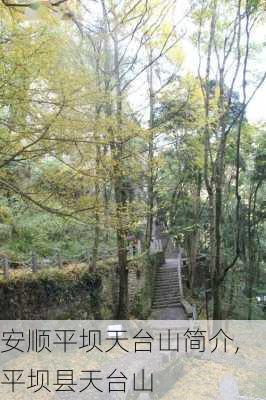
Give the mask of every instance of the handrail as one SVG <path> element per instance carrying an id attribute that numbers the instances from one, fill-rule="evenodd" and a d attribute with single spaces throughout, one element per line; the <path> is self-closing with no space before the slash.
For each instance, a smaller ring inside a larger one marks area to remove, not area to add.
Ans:
<path id="1" fill-rule="evenodd" d="M 177 269 L 179 285 L 179 290 L 181 298 L 182 300 L 183 296 L 183 289 L 182 276 L 181 272 L 182 262 L 182 254 L 180 249 L 179 248 L 177 259 Z"/>

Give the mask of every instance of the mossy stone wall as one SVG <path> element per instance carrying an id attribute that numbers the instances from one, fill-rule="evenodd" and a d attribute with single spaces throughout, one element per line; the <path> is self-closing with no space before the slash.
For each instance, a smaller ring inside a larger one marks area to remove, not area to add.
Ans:
<path id="1" fill-rule="evenodd" d="M 14 272 L 9 279 L 1 279 L 0 284 L 0 319 L 14 320 L 19 319 L 112 319 L 116 317 L 118 301 L 119 279 L 117 266 L 113 261 L 99 265 L 96 272 L 92 272 L 86 264 L 66 267 L 62 269 L 46 269 L 33 273 L 29 271 Z M 156 269 L 162 260 L 162 255 L 157 255 L 147 259 L 146 257 L 129 263 L 129 307 L 130 317 L 141 318 L 147 316 L 151 307 L 153 282 Z"/>

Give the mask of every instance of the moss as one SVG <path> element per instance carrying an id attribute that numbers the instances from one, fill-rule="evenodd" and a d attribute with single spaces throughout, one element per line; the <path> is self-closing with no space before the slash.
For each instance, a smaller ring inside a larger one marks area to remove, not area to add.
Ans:
<path id="1" fill-rule="evenodd" d="M 86 264 L 79 264 L 65 267 L 61 269 L 51 268 L 43 269 L 33 274 L 30 270 L 17 270 L 13 272 L 8 280 L 4 279 L 0 280 L 0 319 L 113 319 L 116 313 L 119 286 L 115 260 L 100 261 L 95 272 L 91 271 Z M 139 271 L 140 277 L 136 273 L 137 279 L 141 279 L 139 288 L 135 294 L 134 303 L 131 311 L 132 317 L 145 319 L 149 316 L 151 309 L 154 279 L 157 268 L 163 261 L 163 254 L 157 254 L 151 257 L 146 255 L 130 261 L 129 270 Z"/>
<path id="2" fill-rule="evenodd" d="M 102 282 L 99 272 L 91 273 L 88 268 L 74 267 L 61 270 L 55 269 L 49 269 L 38 272 L 34 274 L 26 272 L 11 276 L 11 279 L 0 281 L 0 306 L 2 319 L 39 319 L 54 318 L 59 319 L 61 315 L 65 318 L 79 318 L 83 315 L 96 315 L 100 314 L 98 309 L 101 302 L 101 288 Z"/>

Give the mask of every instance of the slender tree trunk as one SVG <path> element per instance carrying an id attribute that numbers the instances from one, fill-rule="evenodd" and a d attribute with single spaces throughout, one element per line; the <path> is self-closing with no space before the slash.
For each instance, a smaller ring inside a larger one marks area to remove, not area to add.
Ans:
<path id="1" fill-rule="evenodd" d="M 117 223 L 117 240 L 118 258 L 119 278 L 120 276 L 119 289 L 119 295 L 118 318 L 121 319 L 128 319 L 128 280 L 127 257 L 127 243 L 126 232 L 123 223 L 123 210 L 122 206 L 126 201 L 126 196 L 124 190 L 120 186 L 119 179 L 115 184 L 116 209 Z"/>
<path id="2" fill-rule="evenodd" d="M 100 207 L 99 209 L 100 203 L 100 187 L 98 177 L 98 173 L 100 168 L 101 152 L 100 146 L 98 142 L 99 142 L 98 127 L 98 123 L 100 112 L 100 107 L 96 105 L 95 114 L 95 119 L 94 138 L 96 145 L 95 173 L 95 181 L 94 185 L 95 193 L 95 204 L 94 208 L 95 212 L 94 214 L 95 220 L 94 233 L 94 237 L 92 253 L 92 269 L 95 270 L 97 262 L 99 245 L 100 235 Z M 96 62 L 96 66 L 97 86 L 100 91 L 99 65 L 98 59 Z"/>
<path id="3" fill-rule="evenodd" d="M 116 119 L 117 125 L 118 143 L 114 144 L 116 148 L 114 156 L 115 164 L 114 170 L 115 174 L 115 179 L 114 183 L 116 207 L 117 229 L 118 264 L 120 277 L 119 292 L 119 298 L 118 319 L 128 319 L 128 280 L 127 257 L 127 228 L 125 225 L 125 221 L 123 217 L 125 214 L 125 209 L 127 205 L 127 197 L 128 199 L 127 189 L 123 172 L 123 164 L 122 159 L 124 151 L 122 132 L 122 99 L 121 86 L 120 73 L 119 56 L 118 41 L 115 34 L 113 35 L 114 51 L 114 65 L 116 85 Z"/>
<path id="4" fill-rule="evenodd" d="M 148 205 L 147 222 L 146 228 L 145 243 L 145 248 L 149 250 L 152 237 L 153 222 L 154 204 L 154 143 L 154 136 L 153 132 L 154 124 L 154 97 L 153 78 L 153 74 L 152 53 L 152 49 L 149 49 L 149 61 L 150 65 L 147 71 L 148 78 L 149 92 L 149 107 L 150 111 L 149 122 L 149 132 L 148 155 L 148 170 L 149 168 L 148 177 L 148 197 L 147 201 Z"/>
<path id="5" fill-rule="evenodd" d="M 256 212 L 257 194 L 263 180 L 259 180 L 253 190 L 251 188 L 250 191 L 248 206 L 248 223 L 247 246 L 247 260 L 248 266 L 247 277 L 247 281 L 248 307 L 248 320 L 252 320 L 252 305 L 254 294 L 254 286 L 258 277 L 257 271 L 259 259 L 258 252 L 259 254 L 258 248 L 256 242 Z"/>
<path id="6" fill-rule="evenodd" d="M 214 40 L 216 28 L 216 13 L 217 1 L 214 0 L 212 4 L 212 15 L 210 25 L 209 39 L 207 52 L 206 69 L 206 73 L 204 79 L 202 77 L 199 69 L 199 75 L 202 91 L 204 98 L 205 123 L 204 132 L 204 179 L 206 188 L 208 195 L 208 201 L 209 205 L 208 210 L 209 234 L 210 258 L 210 270 L 212 278 L 213 306 L 216 317 L 220 313 L 219 296 L 219 288 L 217 288 L 216 275 L 216 228 L 215 224 L 216 220 L 215 209 L 215 188 L 213 180 L 214 172 L 213 160 L 210 157 L 211 149 L 210 138 L 212 131 L 209 120 L 210 112 L 210 98 L 211 94 L 210 83 L 210 77 L 211 61 L 214 43 Z M 202 38 L 199 34 L 198 41 Z"/>
<path id="7" fill-rule="evenodd" d="M 192 233 L 191 248 L 191 284 L 192 294 L 193 292 L 195 287 L 195 283 L 197 272 L 197 256 L 199 252 L 199 248 L 200 240 L 199 233 L 200 211 L 200 205 L 201 197 L 200 199 L 201 189 L 201 174 L 198 174 L 197 179 L 196 185 L 193 191 L 193 211 L 194 219 L 193 223 L 194 225 L 194 229 Z"/>
<path id="8" fill-rule="evenodd" d="M 96 169 L 95 190 L 95 216 L 94 237 L 92 255 L 92 267 L 94 271 L 96 268 L 98 254 L 100 235 L 100 211 L 99 207 L 100 199 L 100 188 L 99 183 L 97 177 L 97 171 L 99 171 L 100 163 L 100 147 L 97 143 L 96 146 Z"/>
<path id="9" fill-rule="evenodd" d="M 120 71 L 118 41 L 116 31 L 110 30 L 105 1 L 101 0 L 102 5 L 106 37 L 104 45 L 105 51 L 105 89 L 107 101 L 106 108 L 106 115 L 110 118 L 113 113 L 112 106 L 112 101 L 115 106 L 115 126 L 110 126 L 108 130 L 111 139 L 110 143 L 110 147 L 113 164 L 113 184 L 115 201 L 117 252 L 118 258 L 119 284 L 119 293 L 117 319 L 128 319 L 128 280 L 127 257 L 127 229 L 124 218 L 125 214 L 125 209 L 127 205 L 127 189 L 123 172 L 123 159 L 124 147 L 122 133 L 122 97 Z M 110 89 L 110 82 L 114 79 L 115 87 L 115 93 L 111 96 Z M 113 50 L 113 58 L 109 46 L 109 40 L 112 40 Z"/>

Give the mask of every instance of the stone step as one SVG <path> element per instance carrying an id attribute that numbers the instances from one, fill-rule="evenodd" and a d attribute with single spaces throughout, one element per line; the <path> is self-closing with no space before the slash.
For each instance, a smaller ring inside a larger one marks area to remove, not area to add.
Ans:
<path id="1" fill-rule="evenodd" d="M 157 275 L 156 278 L 157 281 L 164 280 L 170 280 L 174 279 L 178 280 L 178 275 L 176 274 L 174 275 L 172 274 L 168 276 L 168 275 L 163 274 L 160 276 Z"/>
<path id="2" fill-rule="evenodd" d="M 154 306 L 161 305 L 175 305 L 176 303 L 180 303 L 181 299 L 182 298 L 174 297 L 172 298 L 166 299 L 158 298 L 157 300 L 157 298 L 153 300 L 153 304 Z"/>
<path id="3" fill-rule="evenodd" d="M 174 270 L 170 270 L 160 271 L 161 270 L 157 271 L 157 275 L 177 275 L 177 271 L 175 268 Z"/>
<path id="4" fill-rule="evenodd" d="M 178 296 L 180 295 L 180 291 L 178 290 L 174 290 L 176 291 L 166 292 L 158 291 L 154 291 L 153 294 L 154 297 L 157 296 L 165 297 Z"/>
<path id="5" fill-rule="evenodd" d="M 177 272 L 177 268 L 161 268 L 157 270 L 157 273 L 173 273 Z"/>
<path id="6" fill-rule="evenodd" d="M 155 287 L 153 291 L 153 293 L 161 293 L 165 294 L 172 293 L 178 293 L 180 289 L 179 287 L 175 285 L 176 286 L 168 287 L 169 286 L 165 287 Z"/>
<path id="7" fill-rule="evenodd" d="M 173 299 L 166 302 L 162 301 L 157 301 L 153 303 L 153 307 L 157 307 L 164 306 L 173 307 L 177 305 L 177 303 L 180 303 L 180 299 Z"/>
<path id="8" fill-rule="evenodd" d="M 181 296 L 177 296 L 167 297 L 168 298 L 164 297 L 159 297 L 155 296 L 157 297 L 153 297 L 152 303 L 170 303 L 174 301 L 181 300 Z"/>
<path id="9" fill-rule="evenodd" d="M 153 294 L 158 293 L 164 294 L 165 295 L 175 293 L 175 294 L 180 292 L 180 288 L 176 286 L 171 286 L 173 287 L 160 287 L 154 288 L 153 293 Z"/>
<path id="10" fill-rule="evenodd" d="M 164 288 L 157 288 L 153 291 L 153 295 L 167 295 L 178 294 L 180 293 L 180 289 L 176 287 L 172 287 L 174 288 L 168 288 L 168 290 Z"/>
<path id="11" fill-rule="evenodd" d="M 158 297 L 154 297 L 153 302 L 154 303 L 168 303 L 182 299 L 180 295 L 175 295 L 177 296 L 173 296 L 168 298 L 163 297 L 159 299 Z"/>
<path id="12" fill-rule="evenodd" d="M 178 299 L 179 301 L 181 298 L 181 296 L 179 295 L 173 295 L 175 296 L 167 297 L 167 298 L 163 296 L 154 296 L 153 298 L 153 302 L 169 302 L 174 301 Z"/>
<path id="13" fill-rule="evenodd" d="M 175 302 L 163 303 L 155 303 L 152 305 L 152 309 L 156 309 L 169 308 L 181 306 L 181 303 L 178 301 L 173 301 Z"/>
<path id="14" fill-rule="evenodd" d="M 157 276 L 170 276 L 177 275 L 177 271 L 175 270 L 176 271 L 171 271 L 157 272 Z"/>
<path id="15" fill-rule="evenodd" d="M 153 293 L 153 294 L 157 294 L 160 293 L 166 295 L 169 293 L 170 294 L 174 293 L 178 293 L 180 292 L 180 288 L 175 286 L 169 288 L 169 287 L 164 288 L 158 287 L 160 288 L 154 288 Z"/>
<path id="16" fill-rule="evenodd" d="M 167 280 L 178 280 L 178 276 L 177 274 L 175 275 L 170 275 L 168 276 L 164 274 L 160 276 L 156 276 L 156 281 Z"/>
<path id="17" fill-rule="evenodd" d="M 167 282 L 156 282 L 155 284 L 155 288 L 170 288 L 179 287 L 179 283 L 174 281 L 171 281 Z"/>
<path id="18" fill-rule="evenodd" d="M 181 300 L 181 296 L 174 296 L 172 297 L 167 297 L 169 298 L 161 297 L 154 297 L 152 303 L 171 303 L 176 301 L 180 301 Z"/>
<path id="19" fill-rule="evenodd" d="M 156 271 L 159 272 L 163 272 L 161 273 L 168 272 L 175 272 L 177 271 L 177 267 L 161 267 Z"/>
<path id="20" fill-rule="evenodd" d="M 155 280 L 157 281 L 155 282 L 166 281 L 178 281 L 178 277 L 177 275 L 171 276 L 169 276 L 169 277 L 164 275 L 160 277 L 157 276 Z"/>
<path id="21" fill-rule="evenodd" d="M 177 283 L 169 283 L 165 284 L 161 284 L 155 285 L 154 290 L 158 290 L 163 289 L 166 291 L 167 290 L 175 290 L 179 289 L 179 284 Z"/>
<path id="22" fill-rule="evenodd" d="M 161 281 L 178 280 L 178 275 L 173 275 L 169 276 L 161 275 L 163 276 L 158 276 L 156 277 L 156 281 Z"/>
<path id="23" fill-rule="evenodd" d="M 177 280 L 171 280 L 167 281 L 157 281 L 155 282 L 155 286 L 165 286 L 169 285 L 171 286 L 175 286 L 175 287 L 179 285 L 179 281 Z"/>
<path id="24" fill-rule="evenodd" d="M 159 287 L 154 289 L 153 294 L 159 293 L 167 295 L 167 294 L 171 294 L 175 293 L 173 294 L 179 293 L 180 289 L 180 288 L 175 286 L 170 288 L 169 287 L 165 288 L 163 288 Z"/>
<path id="25" fill-rule="evenodd" d="M 180 297 L 180 294 L 176 292 L 174 293 L 175 292 L 167 294 L 159 293 L 155 293 L 155 296 L 154 294 L 153 299 L 158 299 L 158 298 L 167 300 L 170 299 Z"/>

